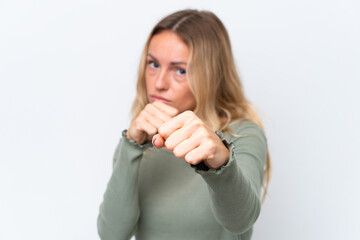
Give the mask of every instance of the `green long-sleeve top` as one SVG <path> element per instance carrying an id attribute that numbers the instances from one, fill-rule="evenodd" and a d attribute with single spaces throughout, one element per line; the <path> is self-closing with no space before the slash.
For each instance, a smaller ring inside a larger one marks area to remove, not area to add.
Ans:
<path id="1" fill-rule="evenodd" d="M 265 135 L 259 126 L 249 121 L 242 121 L 229 125 L 232 133 L 215 131 L 230 151 L 230 157 L 228 163 L 217 170 L 212 169 L 206 170 L 195 169 L 183 159 L 176 158 L 172 152 L 164 149 L 157 149 L 150 143 L 140 145 L 125 137 L 125 130 L 115 152 L 113 162 L 113 172 L 106 189 L 97 222 L 98 232 L 102 240 L 128 240 L 135 234 L 136 240 L 185 240 L 189 239 L 200 240 L 238 239 L 246 240 L 251 238 L 252 227 L 260 212 L 260 204 L 259 197 L 267 151 L 267 143 Z"/>

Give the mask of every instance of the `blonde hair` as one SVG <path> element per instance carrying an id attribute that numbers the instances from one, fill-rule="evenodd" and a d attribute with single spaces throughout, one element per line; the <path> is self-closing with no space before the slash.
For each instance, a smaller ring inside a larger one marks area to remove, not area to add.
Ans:
<path id="1" fill-rule="evenodd" d="M 170 31 L 177 34 L 188 46 L 190 51 L 190 55 L 188 63 L 187 74 L 190 89 L 195 97 L 196 103 L 195 114 L 205 122 L 212 129 L 229 130 L 229 123 L 235 120 L 249 120 L 257 124 L 263 129 L 262 122 L 251 103 L 246 98 L 238 75 L 233 56 L 229 37 L 225 27 L 217 16 L 210 11 L 184 10 L 174 13 L 164 18 L 154 27 L 149 36 L 142 54 L 138 75 L 137 90 L 137 94 L 132 107 L 132 117 L 135 118 L 149 102 L 147 96 L 145 79 L 146 59 L 150 42 L 153 36 L 163 31 Z M 264 172 L 263 186 L 264 190 L 262 200 L 265 198 L 270 178 L 271 166 L 269 152 L 267 152 L 266 166 Z"/>

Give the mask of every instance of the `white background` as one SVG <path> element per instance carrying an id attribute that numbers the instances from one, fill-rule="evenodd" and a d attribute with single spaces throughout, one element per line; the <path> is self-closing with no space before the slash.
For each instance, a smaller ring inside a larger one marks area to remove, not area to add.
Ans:
<path id="1" fill-rule="evenodd" d="M 287 0 L 221 1 L 197 1 L 189 0 L 178 2 L 162 0 L 142 1 L 36 0 L 0 0 L 0 227 L 0 239 L 89 240 L 97 239 L 96 220 L 99 208 L 111 171 L 112 156 L 123 129 L 128 127 L 130 108 L 135 92 L 136 74 L 141 52 L 147 36 L 155 23 L 171 12 L 185 8 L 207 9 L 216 13 L 227 27 L 232 41 L 234 53 L 248 98 L 260 108 L 264 121 L 273 163 L 273 176 L 270 187 L 270 196 L 266 201 L 255 227 L 253 239 L 301 240 L 306 239 L 360 239 L 359 185 L 360 181 L 360 106 L 360 53 L 359 2 L 355 0 L 327 1 L 315 0 L 291 1 Z"/>

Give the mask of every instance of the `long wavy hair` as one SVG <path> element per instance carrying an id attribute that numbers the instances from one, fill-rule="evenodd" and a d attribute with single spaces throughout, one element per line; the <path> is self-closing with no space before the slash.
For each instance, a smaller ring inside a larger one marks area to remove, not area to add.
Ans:
<path id="1" fill-rule="evenodd" d="M 235 120 L 249 120 L 257 124 L 263 129 L 263 125 L 251 102 L 246 99 L 233 57 L 230 41 L 227 31 L 223 24 L 217 16 L 211 12 L 207 11 L 187 10 L 183 10 L 174 13 L 164 18 L 154 27 L 149 36 L 145 45 L 142 55 L 139 68 L 137 86 L 137 94 L 132 107 L 132 119 L 134 119 L 149 102 L 147 96 L 145 77 L 146 63 L 146 59 L 150 42 L 153 36 L 163 31 L 170 31 L 176 34 L 188 45 L 190 52 L 187 68 L 187 77 L 190 89 L 195 97 L 196 103 L 196 107 L 193 112 L 206 123 L 212 129 L 229 130 L 229 124 Z M 263 189 L 264 189 L 262 202 L 266 196 L 271 173 L 271 165 L 269 151 L 267 155 L 266 165 L 264 170 Z"/>

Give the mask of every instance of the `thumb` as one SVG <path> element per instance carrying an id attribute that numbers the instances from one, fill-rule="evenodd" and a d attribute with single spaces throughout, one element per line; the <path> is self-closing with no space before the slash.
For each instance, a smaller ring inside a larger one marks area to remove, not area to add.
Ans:
<path id="1" fill-rule="evenodd" d="M 153 145 L 157 148 L 160 148 L 164 146 L 165 141 L 163 137 L 162 137 L 158 134 L 157 134 L 153 136 L 152 141 Z"/>

